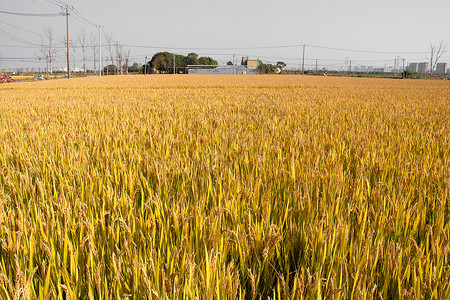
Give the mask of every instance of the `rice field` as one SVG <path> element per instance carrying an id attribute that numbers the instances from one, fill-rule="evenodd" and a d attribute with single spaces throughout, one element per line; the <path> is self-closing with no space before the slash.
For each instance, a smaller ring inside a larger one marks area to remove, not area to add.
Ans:
<path id="1" fill-rule="evenodd" d="M 446 81 L 315 77 L 309 76 L 249 76 L 139 75 L 8 84 L 0 85 L 0 299 L 450 299 L 450 84 Z"/>

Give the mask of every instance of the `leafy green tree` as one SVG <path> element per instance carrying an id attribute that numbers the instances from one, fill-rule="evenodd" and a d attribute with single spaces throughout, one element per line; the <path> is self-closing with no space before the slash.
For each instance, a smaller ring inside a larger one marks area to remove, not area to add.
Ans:
<path id="1" fill-rule="evenodd" d="M 186 67 L 186 63 L 185 62 L 186 56 L 182 55 L 177 55 L 179 54 L 175 55 L 176 57 L 176 68 L 179 70 L 183 69 L 183 71 Z"/>
<path id="2" fill-rule="evenodd" d="M 186 57 L 182 55 L 177 55 L 172 53 L 166 52 L 159 52 L 154 55 L 147 65 L 147 73 L 151 73 L 151 69 L 153 68 L 161 72 L 173 73 L 174 63 L 174 55 L 175 57 L 175 66 L 177 70 L 184 70 L 186 66 L 185 61 Z"/>
<path id="3" fill-rule="evenodd" d="M 113 64 L 111 64 L 107 66 L 103 69 L 104 74 L 112 75 L 113 74 L 117 74 L 118 72 L 118 68 Z"/>
<path id="4" fill-rule="evenodd" d="M 277 67 L 281 70 L 283 70 L 284 67 L 286 67 L 286 63 L 282 62 L 283 61 L 278 61 L 277 63 Z"/>
<path id="5" fill-rule="evenodd" d="M 218 62 L 212 58 L 210 57 L 200 57 L 198 60 L 200 65 L 218 65 Z"/>
<path id="6" fill-rule="evenodd" d="M 194 53 L 190 53 L 184 58 L 183 62 L 184 60 L 185 65 L 199 65 L 198 54 Z"/>
<path id="7" fill-rule="evenodd" d="M 277 66 L 272 64 L 266 64 L 261 61 L 259 61 L 259 64 L 258 69 L 260 74 L 271 74 L 276 72 Z"/>
<path id="8" fill-rule="evenodd" d="M 174 55 L 175 57 L 175 65 L 177 72 L 182 72 L 186 69 L 187 65 L 218 65 L 217 61 L 210 57 L 198 57 L 198 54 L 194 53 L 190 53 L 186 56 L 171 53 L 167 52 L 157 52 L 152 58 L 146 65 L 147 73 L 151 73 L 153 68 L 161 72 L 173 73 L 174 63 Z M 207 68 L 213 68 L 212 66 Z"/>
<path id="9" fill-rule="evenodd" d="M 139 64 L 135 62 L 135 63 L 128 68 L 128 71 L 131 73 L 143 73 L 143 69 L 139 66 Z"/>
<path id="10" fill-rule="evenodd" d="M 215 65 L 218 65 L 218 62 L 212 58 L 210 57 L 200 57 L 198 60 L 198 64 L 201 65 L 207 65 L 209 66 L 204 68 L 214 68 Z"/>
<path id="11" fill-rule="evenodd" d="M 167 52 L 160 52 L 155 54 L 152 58 L 149 63 L 150 71 L 152 67 L 161 72 L 168 71 L 168 69 L 170 62 L 171 54 Z"/>

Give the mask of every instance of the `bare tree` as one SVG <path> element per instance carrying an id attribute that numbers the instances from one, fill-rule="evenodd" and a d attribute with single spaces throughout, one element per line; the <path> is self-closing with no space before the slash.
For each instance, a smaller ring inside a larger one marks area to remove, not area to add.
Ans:
<path id="1" fill-rule="evenodd" d="M 78 36 L 78 43 L 79 43 L 82 50 L 83 60 L 83 68 L 84 76 L 86 76 L 86 49 L 87 45 L 85 32 L 83 29 L 81 36 L 79 33 Z"/>
<path id="2" fill-rule="evenodd" d="M 69 44 L 72 49 L 71 52 L 73 56 L 72 55 L 73 68 L 73 72 L 75 72 L 76 68 L 76 46 L 74 42 L 73 41 L 69 41 Z"/>
<path id="3" fill-rule="evenodd" d="M 54 60 L 54 58 L 57 52 L 53 45 L 54 41 L 54 37 L 52 29 L 50 27 L 45 30 L 43 38 L 41 40 L 41 46 L 40 51 L 46 59 L 47 61 L 47 74 L 49 71 L 51 75 L 52 73 L 52 64 Z"/>
<path id="4" fill-rule="evenodd" d="M 95 75 L 96 73 L 96 66 L 98 51 L 97 46 L 98 42 L 94 34 L 91 31 L 90 38 L 90 45 L 92 50 L 93 56 L 94 70 Z"/>
<path id="5" fill-rule="evenodd" d="M 124 60 L 128 59 L 126 55 L 123 51 L 123 46 L 118 42 L 113 43 L 111 36 L 107 36 L 106 38 L 107 46 L 110 56 L 111 60 L 111 64 L 115 66 L 116 67 L 115 69 L 117 73 L 123 74 L 123 72 L 124 66 L 122 65 Z M 115 48 L 115 58 L 114 55 L 114 46 Z"/>
<path id="6" fill-rule="evenodd" d="M 130 51 L 129 49 L 126 57 L 126 61 L 125 59 L 126 63 L 125 65 L 126 67 L 126 72 L 127 76 L 129 74 L 128 70 L 129 60 L 130 55 Z"/>
<path id="7" fill-rule="evenodd" d="M 112 38 L 108 36 L 107 39 L 107 45 L 108 49 L 111 59 L 111 64 L 115 65 L 114 64 L 114 60 L 113 51 Z M 107 64 L 107 70 L 108 68 L 108 62 Z"/>
<path id="8" fill-rule="evenodd" d="M 118 68 L 118 72 L 120 72 L 121 76 L 123 73 L 122 61 L 123 59 L 122 46 L 118 43 L 120 42 L 116 42 L 116 58 Z"/>
<path id="9" fill-rule="evenodd" d="M 430 47 L 430 74 L 431 76 L 434 69 L 435 69 L 439 60 L 443 54 L 446 50 L 446 46 L 448 46 L 442 42 L 444 41 L 440 41 L 439 44 L 440 45 L 435 45 L 431 44 Z"/>

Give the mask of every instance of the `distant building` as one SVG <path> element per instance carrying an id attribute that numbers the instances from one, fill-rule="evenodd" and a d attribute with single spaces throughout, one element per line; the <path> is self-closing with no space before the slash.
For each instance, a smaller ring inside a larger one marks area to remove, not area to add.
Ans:
<path id="1" fill-rule="evenodd" d="M 71 73 L 80 73 L 85 71 L 81 68 L 76 68 L 78 67 L 73 68 L 72 66 L 71 71 Z M 60 69 L 60 71 L 65 72 L 67 72 L 67 67 L 66 67 L 62 69 Z"/>
<path id="2" fill-rule="evenodd" d="M 407 71 L 410 72 L 417 73 L 418 71 L 418 63 L 410 63 L 407 68 Z"/>
<path id="3" fill-rule="evenodd" d="M 421 74 L 427 73 L 429 70 L 429 63 L 427 62 L 423 62 L 418 64 L 418 73 Z"/>
<path id="4" fill-rule="evenodd" d="M 198 65 L 194 66 L 188 66 L 188 74 L 259 74 L 258 65 L 259 67 L 259 60 L 251 60 L 247 57 L 243 57 L 240 65 L 234 65 L 236 66 L 231 65 L 217 66 L 208 66 L 213 68 L 204 68 L 205 66 Z"/>
<path id="5" fill-rule="evenodd" d="M 258 69 L 259 64 L 259 60 L 250 60 L 249 57 L 242 57 L 241 65 L 243 65 L 247 66 L 248 69 L 254 70 Z"/>
<path id="6" fill-rule="evenodd" d="M 363 72 L 362 70 L 362 66 L 356 66 L 352 68 L 352 70 L 354 73 L 358 73 Z"/>
<path id="7" fill-rule="evenodd" d="M 232 65 L 227 65 L 223 66 L 218 66 L 215 68 L 209 69 L 193 68 L 189 68 L 188 70 L 188 74 L 224 74 L 222 75 L 229 74 L 259 74 L 259 71 L 256 69 L 249 69 L 247 66 L 243 65 L 236 65 L 235 67 Z"/>
<path id="8" fill-rule="evenodd" d="M 436 66 L 436 74 L 446 74 L 447 72 L 447 63 L 438 63 Z"/>

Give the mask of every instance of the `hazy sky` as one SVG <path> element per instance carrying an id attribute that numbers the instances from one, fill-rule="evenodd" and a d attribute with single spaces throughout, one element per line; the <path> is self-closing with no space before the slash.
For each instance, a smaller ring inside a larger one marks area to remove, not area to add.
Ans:
<path id="1" fill-rule="evenodd" d="M 150 57 L 156 52 L 165 50 L 182 54 L 193 52 L 214 58 L 221 63 L 232 60 L 233 54 L 239 56 L 246 55 L 269 62 L 284 61 L 293 67 L 301 65 L 302 46 L 271 48 L 262 48 L 306 44 L 305 63 L 309 66 L 315 65 L 317 58 L 319 67 L 346 66 L 351 60 L 354 66 L 361 65 L 388 66 L 393 65 L 396 58 L 405 58 L 407 62 L 426 61 L 429 56 L 430 43 L 446 42 L 448 46 L 442 60 L 450 63 L 450 0 L 380 0 L 376 1 L 352 0 L 333 1 L 329 0 L 300 1 L 286 0 L 271 1 L 267 0 L 239 0 L 217 1 L 197 0 L 185 1 L 179 0 L 153 1 L 131 0 L 126 1 L 112 0 L 64 0 L 67 4 L 72 5 L 89 21 L 103 26 L 114 41 L 133 46 L 123 46 L 126 52 L 130 51 L 131 60 L 143 63 L 146 55 Z M 11 15 L 0 13 L 0 68 L 21 67 L 28 65 L 45 66 L 44 62 L 37 61 L 37 56 L 42 56 L 38 47 L 22 43 L 22 39 L 32 44 L 40 44 L 40 35 L 47 28 L 52 28 L 60 46 L 65 35 L 65 17 L 38 17 Z M 60 0 L 0 0 L 0 11 L 38 14 L 43 13 L 59 13 L 61 8 L 52 3 Z M 84 25 L 71 15 L 70 20 L 70 39 L 75 42 L 84 29 L 87 36 L 92 32 L 98 34 L 96 27 Z M 55 65 L 64 66 L 64 49 L 60 49 Z M 368 51 L 364 52 L 317 48 L 312 46 Z M 77 64 L 81 65 L 81 50 L 77 49 L 75 53 Z M 105 56 L 108 50 L 102 49 Z"/>

